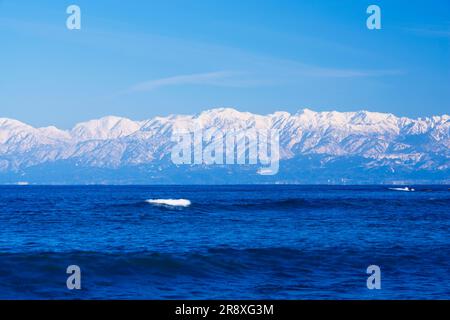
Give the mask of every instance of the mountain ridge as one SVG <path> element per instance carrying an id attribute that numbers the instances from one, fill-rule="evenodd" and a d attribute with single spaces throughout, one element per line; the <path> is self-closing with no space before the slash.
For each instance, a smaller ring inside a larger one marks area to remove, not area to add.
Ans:
<path id="1" fill-rule="evenodd" d="M 391 172 L 393 176 L 384 181 L 388 182 L 395 178 L 407 179 L 421 173 L 431 182 L 444 180 L 450 168 L 450 115 L 443 115 L 413 119 L 392 114 L 366 111 L 344 112 L 331 111 L 317 112 L 305 108 L 293 113 L 280 111 L 265 115 L 243 112 L 230 108 L 217 108 L 203 111 L 195 115 L 174 115 L 154 117 L 148 120 L 136 121 L 124 117 L 108 116 L 79 123 L 69 130 L 62 130 L 53 126 L 36 128 L 14 119 L 0 118 L 0 183 L 11 183 L 18 179 L 27 180 L 30 171 L 43 166 L 49 170 L 61 163 L 69 166 L 67 170 L 75 172 L 78 168 L 111 170 L 109 181 L 114 181 L 114 171 L 130 167 L 146 167 L 149 174 L 148 183 L 152 182 L 153 171 L 157 172 L 172 171 L 175 181 L 184 182 L 182 177 L 176 178 L 177 167 L 170 163 L 170 152 L 173 146 L 171 136 L 175 130 L 196 128 L 224 132 L 254 128 L 264 130 L 278 130 L 280 137 L 280 169 L 283 170 L 283 162 L 302 161 L 308 157 L 316 159 L 304 168 L 291 168 L 284 172 L 283 182 L 296 181 L 308 170 L 325 173 L 329 171 L 331 176 L 336 176 L 332 164 L 348 159 L 349 163 L 358 158 L 359 165 L 354 169 L 363 179 L 366 172 L 368 178 L 375 169 L 387 173 Z M 182 168 L 183 172 L 205 172 L 214 168 L 201 166 L 197 168 Z M 246 166 L 245 171 L 259 181 L 255 170 L 246 171 Z M 345 168 L 345 161 L 343 165 L 347 175 L 352 175 L 352 168 Z M 240 168 L 229 168 L 223 172 L 238 172 Z M 231 175 L 223 181 L 235 181 Z M 131 183 L 135 180 L 132 173 L 128 179 Z M 402 177 L 397 177 L 395 172 L 403 172 Z M 91 182 L 97 181 L 94 175 Z M 273 181 L 278 182 L 276 175 Z M 69 176 L 67 183 L 72 182 Z"/>

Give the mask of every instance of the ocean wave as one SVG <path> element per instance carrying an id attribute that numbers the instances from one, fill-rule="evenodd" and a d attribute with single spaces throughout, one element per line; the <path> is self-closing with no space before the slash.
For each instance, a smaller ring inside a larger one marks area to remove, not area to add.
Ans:
<path id="1" fill-rule="evenodd" d="M 405 188 L 389 188 L 389 190 L 397 191 L 410 192 L 414 192 L 415 190 L 415 189 L 407 187 L 403 187 Z"/>
<path id="2" fill-rule="evenodd" d="M 191 201 L 186 199 L 149 199 L 144 202 L 146 202 L 152 204 L 169 206 L 180 207 L 187 207 L 191 205 Z"/>
<path id="3" fill-rule="evenodd" d="M 350 280 L 365 270 L 361 266 L 374 259 L 382 265 L 389 265 L 392 270 L 402 270 L 406 267 L 416 266 L 412 272 L 398 274 L 400 286 L 408 280 L 421 287 L 431 288 L 430 292 L 415 291 L 407 286 L 388 293 L 390 298 L 417 298 L 423 296 L 429 298 L 431 293 L 441 298 L 448 298 L 447 282 L 441 282 L 441 286 L 434 285 L 444 279 L 447 271 L 449 251 L 447 246 L 434 246 L 432 251 L 428 248 L 408 247 L 397 245 L 393 247 L 378 248 L 375 258 L 372 250 L 352 246 L 311 248 L 302 249 L 283 246 L 246 248 L 226 247 L 213 247 L 184 252 L 145 251 L 139 252 L 99 252 L 89 251 L 0 253 L 0 281 L 3 285 L 0 289 L 0 298 L 57 299 L 150 299 L 181 299 L 198 298 L 235 299 L 243 296 L 258 299 L 267 298 L 332 297 L 341 296 L 344 291 L 349 292 L 348 298 L 356 297 L 351 293 L 361 285 Z M 77 264 L 86 275 L 83 285 L 89 289 L 69 293 L 61 280 L 68 265 Z M 331 278 L 337 286 L 329 286 Z M 434 268 L 423 268 L 424 264 Z"/>

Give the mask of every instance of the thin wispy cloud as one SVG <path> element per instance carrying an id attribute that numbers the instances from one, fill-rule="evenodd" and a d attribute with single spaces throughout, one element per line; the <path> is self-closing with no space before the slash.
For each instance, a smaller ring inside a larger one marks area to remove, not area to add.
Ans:
<path id="1" fill-rule="evenodd" d="M 169 86 L 186 85 L 223 85 L 227 82 L 224 80 L 230 80 L 231 77 L 235 76 L 236 73 L 228 71 L 219 71 L 217 72 L 201 73 L 185 75 L 180 75 L 157 79 L 139 83 L 131 87 L 128 91 L 133 92 L 138 92 L 149 91 L 163 87 Z"/>
<path id="2" fill-rule="evenodd" d="M 400 70 L 365 70 L 351 69 L 323 68 L 295 63 L 291 63 L 282 67 L 273 69 L 268 73 L 235 72 L 233 71 L 221 71 L 173 76 L 145 81 L 134 85 L 121 93 L 128 93 L 147 92 L 166 87 L 170 87 L 190 85 L 207 86 L 238 87 L 238 88 L 251 87 L 255 87 L 271 85 L 286 85 L 294 80 L 291 76 L 302 76 L 320 78 L 360 78 L 371 77 L 394 76 L 405 74 Z"/>
<path id="3" fill-rule="evenodd" d="M 271 84 L 270 80 L 258 79 L 256 77 L 252 77 L 250 73 L 233 71 L 216 71 L 214 72 L 180 75 L 150 80 L 135 84 L 124 92 L 130 93 L 135 92 L 147 92 L 166 87 L 188 85 L 211 86 L 234 87 L 238 87 L 240 88 L 245 87 L 265 85 Z"/>

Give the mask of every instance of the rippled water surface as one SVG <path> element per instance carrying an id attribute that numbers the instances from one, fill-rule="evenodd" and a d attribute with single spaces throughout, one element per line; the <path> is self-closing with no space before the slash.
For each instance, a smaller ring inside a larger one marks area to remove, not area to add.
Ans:
<path id="1" fill-rule="evenodd" d="M 450 192 L 447 186 L 414 186 L 415 192 L 392 191 L 386 186 L 133 186 L 81 186 L 77 187 L 47 186 L 1 186 L 0 194 L 0 299 L 26 298 L 31 299 L 61 298 L 68 299 L 275 299 L 450 299 Z M 73 264 L 79 265 L 82 271 L 82 291 L 69 291 L 66 287 L 66 267 Z M 382 269 L 382 290 L 368 290 L 366 286 L 366 268 L 374 263 Z"/>

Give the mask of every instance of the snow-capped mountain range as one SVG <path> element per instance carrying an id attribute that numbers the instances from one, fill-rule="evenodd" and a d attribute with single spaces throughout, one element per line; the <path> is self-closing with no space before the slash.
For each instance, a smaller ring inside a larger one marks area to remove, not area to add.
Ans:
<path id="1" fill-rule="evenodd" d="M 125 118 L 110 116 L 77 124 L 72 130 L 61 130 L 55 127 L 36 128 L 16 120 L 0 118 L 0 183 L 12 183 L 23 181 L 39 183 L 201 183 L 203 178 L 214 176 L 213 182 L 223 183 L 260 182 L 293 183 L 348 183 L 371 182 L 388 183 L 402 181 L 446 183 L 450 180 L 450 116 L 446 115 L 415 119 L 396 116 L 392 114 L 363 111 L 357 112 L 315 112 L 305 108 L 296 113 L 278 112 L 267 115 L 259 115 L 228 108 L 220 108 L 205 111 L 197 115 L 174 115 L 141 121 L 135 121 Z M 218 130 L 225 132 L 234 129 L 277 129 L 280 135 L 280 175 L 262 178 L 252 168 L 191 166 L 181 168 L 172 164 L 170 160 L 170 153 L 174 143 L 170 140 L 175 129 L 193 127 L 205 130 Z"/>

